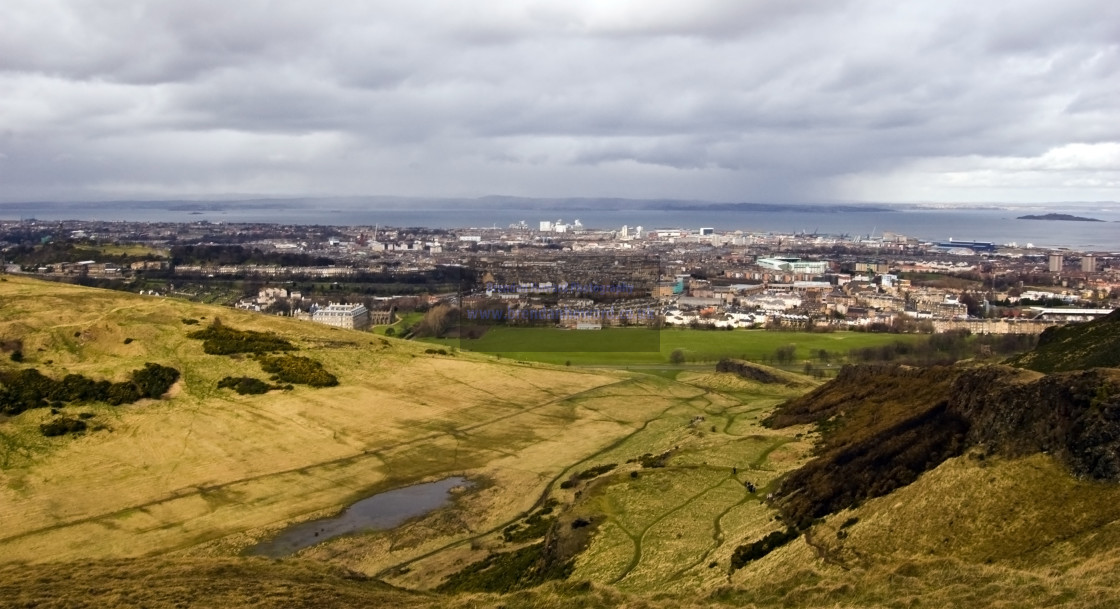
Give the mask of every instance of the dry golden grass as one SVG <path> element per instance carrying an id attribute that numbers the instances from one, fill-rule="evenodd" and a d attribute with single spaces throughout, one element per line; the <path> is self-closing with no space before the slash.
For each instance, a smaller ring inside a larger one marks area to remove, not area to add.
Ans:
<path id="1" fill-rule="evenodd" d="M 180 368 L 183 378 L 169 398 L 122 407 L 85 406 L 112 429 L 75 438 L 41 438 L 36 427 L 47 415 L 42 409 L 26 412 L 0 425 L 0 518 L 5 524 L 0 546 L 10 560 L 50 560 L 144 555 L 188 548 L 221 538 L 272 527 L 342 505 L 376 490 L 452 473 L 484 473 L 512 492 L 517 502 L 488 501 L 496 510 L 478 510 L 480 524 L 511 517 L 529 505 L 560 470 L 630 430 L 627 417 L 639 415 L 629 403 L 650 392 L 620 375 L 497 362 L 474 356 L 427 356 L 419 345 L 316 325 L 182 302 L 9 277 L 0 284 L 0 337 L 23 339 L 26 363 L 56 377 L 73 372 L 117 380 L 149 360 Z M 204 355 L 200 342 L 184 337 L 197 326 L 183 325 L 182 318 L 218 318 L 238 329 L 273 331 L 296 343 L 341 379 L 340 387 L 243 396 L 215 388 L 217 380 L 231 373 L 263 377 L 255 361 Z M 614 384 L 630 399 L 602 399 L 626 412 L 605 419 L 578 401 L 606 410 L 586 391 Z"/>
<path id="2" fill-rule="evenodd" d="M 117 380 L 149 360 L 179 368 L 184 377 L 167 398 L 123 407 L 74 406 L 112 429 L 74 438 L 43 438 L 36 429 L 46 412 L 29 411 L 0 424 L 0 548 L 9 564 L 0 566 L 0 606 L 145 606 L 660 607 L 724 605 L 740 607 L 1120 607 L 1120 487 L 1075 480 L 1045 455 L 1016 460 L 961 458 L 948 461 L 910 486 L 827 519 L 808 534 L 728 575 L 733 549 L 781 527 L 761 497 L 776 478 L 808 460 L 816 436 L 808 426 L 769 430 L 758 423 L 775 404 L 806 389 L 753 383 L 731 375 L 686 372 L 674 382 L 648 375 L 524 364 L 469 354 L 427 356 L 423 345 L 195 304 L 6 277 L 0 284 L 0 339 L 23 339 L 26 363 L 56 377 L 70 371 Z M 390 583 L 422 591 L 491 552 L 509 550 L 500 530 L 533 508 L 546 492 L 564 501 L 563 517 L 592 516 L 600 524 L 576 560 L 571 581 L 502 596 L 479 594 L 448 596 L 410 593 L 352 575 L 379 574 Z M 323 515 L 379 490 L 464 473 L 478 485 L 444 508 L 396 529 L 331 540 L 281 562 L 230 556 L 289 523 Z M 228 373 L 263 377 L 254 361 L 204 355 L 180 319 L 218 317 L 234 328 L 279 332 L 340 377 L 340 387 L 243 397 L 214 388 Z M 570 491 L 557 486 L 573 474 L 604 463 L 619 463 L 618 469 Z M 627 459 L 672 450 L 666 468 L 642 469 Z M 741 485 L 748 479 L 761 488 L 752 496 Z M 843 521 L 859 518 L 838 537 Z"/>
<path id="3" fill-rule="evenodd" d="M 1079 608 L 1116 607 L 1120 602 L 1120 491 L 1116 485 L 1076 480 L 1049 456 L 1037 455 L 1020 459 L 974 459 L 967 456 L 953 459 L 919 478 L 914 484 L 826 519 L 801 538 L 734 574 L 721 600 L 749 605 L 897 607 L 915 606 L 1028 608 L 1053 605 Z M 844 529 L 847 536 L 837 537 L 843 523 L 855 517 L 859 522 Z"/>

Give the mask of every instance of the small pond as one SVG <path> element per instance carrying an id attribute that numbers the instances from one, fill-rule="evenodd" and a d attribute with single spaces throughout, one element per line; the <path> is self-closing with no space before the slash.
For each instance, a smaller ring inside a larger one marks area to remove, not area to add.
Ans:
<path id="1" fill-rule="evenodd" d="M 447 504 L 451 498 L 450 490 L 457 486 L 470 485 L 465 477 L 451 477 L 438 481 L 410 486 L 379 493 L 354 503 L 337 516 L 310 521 L 289 526 L 274 537 L 249 548 L 246 553 L 277 558 L 285 556 L 335 537 L 364 531 L 391 529 L 412 518 L 424 515 Z"/>

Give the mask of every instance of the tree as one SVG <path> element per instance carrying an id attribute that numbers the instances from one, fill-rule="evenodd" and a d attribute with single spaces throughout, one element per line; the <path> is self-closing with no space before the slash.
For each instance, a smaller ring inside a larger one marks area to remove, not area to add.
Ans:
<path id="1" fill-rule="evenodd" d="M 415 333 L 416 337 L 439 337 L 447 330 L 450 325 L 453 318 L 453 310 L 450 306 L 441 304 L 429 310 L 416 328 Z"/>
<path id="2" fill-rule="evenodd" d="M 777 349 L 775 353 L 775 358 L 779 364 L 788 364 L 794 360 L 796 349 L 796 345 L 790 344 Z"/>
<path id="3" fill-rule="evenodd" d="M 974 317 L 979 316 L 980 310 L 980 303 L 970 292 L 965 292 L 961 294 L 959 301 L 966 306 L 968 315 Z"/>

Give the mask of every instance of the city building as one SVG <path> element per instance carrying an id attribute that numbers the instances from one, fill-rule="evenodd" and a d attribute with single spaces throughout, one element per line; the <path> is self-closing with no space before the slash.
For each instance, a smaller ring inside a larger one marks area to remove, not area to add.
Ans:
<path id="1" fill-rule="evenodd" d="M 315 307 L 311 314 L 312 321 L 323 324 L 342 328 L 363 330 L 370 326 L 370 317 L 369 312 L 363 304 L 351 304 L 331 303 L 325 307 Z"/>
<path id="2" fill-rule="evenodd" d="M 1048 261 L 1048 270 L 1052 273 L 1060 273 L 1062 270 L 1064 260 L 1062 254 L 1050 254 Z"/>
<path id="3" fill-rule="evenodd" d="M 825 261 L 805 261 L 798 258 L 760 258 L 756 260 L 756 265 L 766 269 L 799 273 L 822 274 L 828 271 L 829 267 L 829 263 Z"/>

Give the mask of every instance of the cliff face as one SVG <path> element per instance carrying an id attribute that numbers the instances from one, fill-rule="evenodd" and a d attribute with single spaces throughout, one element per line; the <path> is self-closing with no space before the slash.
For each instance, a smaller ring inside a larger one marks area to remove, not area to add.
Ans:
<path id="1" fill-rule="evenodd" d="M 968 441 L 973 445 L 982 444 L 999 453 L 1014 456 L 1045 452 L 1054 455 L 1076 475 L 1120 482 L 1120 369 L 1097 369 L 1048 375 L 1030 382 L 1023 382 L 1021 374 L 1004 368 L 993 368 L 963 371 L 952 383 L 949 408 L 969 423 Z"/>
<path id="2" fill-rule="evenodd" d="M 1075 475 L 1120 482 L 1120 369 L 1099 369 L 1048 375 L 1002 366 L 976 368 L 939 367 L 919 369 L 901 367 L 849 368 L 831 383 L 781 406 L 766 422 L 774 427 L 816 421 L 824 432 L 817 458 L 787 476 L 777 494 L 777 503 L 790 524 L 804 526 L 812 520 L 906 485 L 923 473 L 972 447 L 982 447 L 985 452 L 1019 456 L 1046 451 L 1065 463 Z"/>

